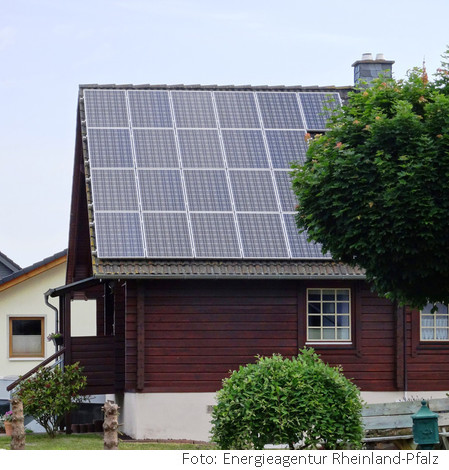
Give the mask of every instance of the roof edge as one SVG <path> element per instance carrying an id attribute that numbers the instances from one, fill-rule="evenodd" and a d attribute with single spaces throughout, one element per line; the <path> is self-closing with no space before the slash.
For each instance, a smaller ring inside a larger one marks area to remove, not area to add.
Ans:
<path id="1" fill-rule="evenodd" d="M 18 271 L 10 275 L 0 279 L 0 292 L 31 278 L 63 263 L 67 257 L 67 248 L 55 254 Z"/>
<path id="2" fill-rule="evenodd" d="M 202 85 L 196 84 L 192 85 L 178 84 L 171 85 L 165 84 L 144 84 L 140 85 L 126 84 L 79 84 L 79 90 L 90 89 L 110 89 L 125 90 L 129 89 L 138 90 L 193 90 L 216 91 L 301 91 L 305 92 L 309 91 L 314 92 L 334 90 L 333 91 L 345 90 L 350 91 L 354 89 L 353 85 L 343 86 L 337 86 L 331 85 L 327 86 L 309 85 L 311 86 L 293 85 L 290 86 L 286 85 L 220 85 L 213 84 L 209 85 Z"/>
<path id="3" fill-rule="evenodd" d="M 0 250 L 0 262 L 3 264 L 12 271 L 17 271 L 23 268 L 21 268 L 21 267 L 6 255 L 2 252 Z"/>
<path id="4" fill-rule="evenodd" d="M 128 260 L 103 260 L 95 259 L 93 275 L 98 278 L 159 279 L 243 279 L 335 279 L 366 279 L 364 270 L 331 260 L 273 261 L 264 260 L 252 261 L 236 261 L 224 260 L 212 262 L 195 260 L 148 260 L 144 261 Z"/>

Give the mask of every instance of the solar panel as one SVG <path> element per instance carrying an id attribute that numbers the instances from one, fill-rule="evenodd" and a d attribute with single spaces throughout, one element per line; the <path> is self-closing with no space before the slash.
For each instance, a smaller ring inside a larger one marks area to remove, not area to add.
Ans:
<path id="1" fill-rule="evenodd" d="M 99 258 L 139 258 L 145 256 L 139 212 L 96 212 L 94 221 L 95 225 L 97 251 Z"/>
<path id="2" fill-rule="evenodd" d="M 134 146 L 136 158 L 136 166 L 142 168 L 177 168 L 179 163 L 174 130 L 170 129 L 134 129 L 133 134 Z"/>
<path id="3" fill-rule="evenodd" d="M 236 211 L 255 212 L 267 212 L 278 211 L 275 191 L 272 179 L 271 172 L 267 170 L 233 170 L 229 172 L 230 174 L 230 180 L 235 203 Z"/>
<path id="4" fill-rule="evenodd" d="M 291 162 L 297 162 L 304 163 L 306 158 L 307 144 L 305 138 L 305 131 L 277 130 L 267 130 L 266 133 L 267 143 L 269 150 L 273 167 L 274 168 L 291 169 Z"/>
<path id="5" fill-rule="evenodd" d="M 193 253 L 189 233 L 188 222 L 186 213 L 178 213 L 173 212 L 169 213 L 143 213 L 143 223 L 148 257 L 192 257 Z"/>
<path id="6" fill-rule="evenodd" d="M 284 219 L 291 251 L 294 258 L 332 258 L 327 254 L 322 253 L 322 245 L 307 241 L 307 234 L 304 232 L 300 233 L 296 224 L 294 214 L 283 214 Z"/>
<path id="7" fill-rule="evenodd" d="M 294 212 L 297 204 L 297 200 L 295 195 L 291 187 L 291 179 L 290 175 L 288 171 L 275 171 L 274 173 L 280 200 L 282 211 L 287 212 Z"/>
<path id="8" fill-rule="evenodd" d="M 266 151 L 262 132 L 258 130 L 222 130 L 222 137 L 227 161 L 229 168 L 268 168 L 269 164 Z"/>
<path id="9" fill-rule="evenodd" d="M 167 91 L 131 90 L 128 93 L 130 116 L 133 127 L 147 127 L 152 128 L 169 127 L 173 127 L 171 112 L 170 110 L 169 95 Z"/>
<path id="10" fill-rule="evenodd" d="M 105 258 L 290 258 L 324 258 L 321 246 L 307 242 L 306 234 L 299 234 L 294 219 L 296 198 L 291 188 L 290 165 L 293 161 L 304 162 L 307 148 L 305 135 L 308 130 L 325 129 L 327 117 L 325 108 L 329 93 L 308 93 L 289 91 L 255 91 L 133 89 L 84 89 L 82 100 L 87 138 L 87 172 L 94 212 L 94 232 L 98 258 Z M 338 94 L 334 93 L 333 107 L 340 104 Z"/>
<path id="11" fill-rule="evenodd" d="M 179 143 L 180 153 L 183 167 L 190 168 L 224 168 L 224 163 L 223 154 L 221 148 L 218 130 L 210 129 L 181 129 L 177 132 Z"/>
<path id="12" fill-rule="evenodd" d="M 88 142 L 90 162 L 91 168 L 107 167 L 112 168 L 129 167 L 133 168 L 133 162 L 132 147 L 129 129 L 103 129 L 91 128 L 88 133 Z"/>
<path id="13" fill-rule="evenodd" d="M 94 127 L 129 127 L 126 100 L 126 92 L 123 90 L 84 90 L 86 121 L 89 128 Z"/>
<path id="14" fill-rule="evenodd" d="M 229 93 L 215 93 L 215 98 L 220 125 L 221 128 L 261 128 L 255 100 L 253 93 L 238 92 L 240 93 L 227 92 Z"/>
<path id="15" fill-rule="evenodd" d="M 138 170 L 138 176 L 141 198 L 142 211 L 185 211 L 186 207 L 183 194 L 181 179 L 181 170 L 156 169 L 154 170 Z"/>
<path id="16" fill-rule="evenodd" d="M 302 118 L 296 93 L 274 92 L 258 92 L 257 96 L 260 108 L 262 118 L 265 129 L 305 129 L 304 123 Z"/>
<path id="17" fill-rule="evenodd" d="M 93 169 L 91 174 L 93 190 L 93 200 L 95 211 L 139 211 L 137 188 L 135 176 L 133 169 L 127 170 Z"/>
<path id="18" fill-rule="evenodd" d="M 335 110 L 340 104 L 340 99 L 338 93 L 300 93 L 299 97 L 303 110 L 307 124 L 308 129 L 326 129 L 328 120 L 331 115 L 332 110 Z"/>
<path id="19" fill-rule="evenodd" d="M 238 221 L 241 234 L 244 256 L 248 258 L 288 258 L 288 253 L 286 244 L 282 230 L 282 226 L 279 214 L 253 213 L 240 213 L 238 216 Z"/>
<path id="20" fill-rule="evenodd" d="M 193 238 L 195 246 L 196 256 L 200 258 L 241 258 L 238 240 L 237 232 L 232 213 L 203 213 L 192 213 L 191 218 Z"/>
<path id="21" fill-rule="evenodd" d="M 226 177 L 226 172 L 223 170 L 185 170 L 184 174 L 189 211 L 209 211 L 216 212 L 232 210 L 231 200 Z"/>
<path id="22" fill-rule="evenodd" d="M 186 92 L 182 91 L 176 91 L 171 93 L 173 104 L 174 114 L 177 128 L 213 128 L 217 127 L 213 105 L 211 92 L 199 91 Z"/>

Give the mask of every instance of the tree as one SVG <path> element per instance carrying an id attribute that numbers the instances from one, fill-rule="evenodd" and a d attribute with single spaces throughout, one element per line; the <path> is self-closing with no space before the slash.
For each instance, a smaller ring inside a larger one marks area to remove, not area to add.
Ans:
<path id="1" fill-rule="evenodd" d="M 46 431 L 50 437 L 55 437 L 57 430 L 66 414 L 74 408 L 80 403 L 90 399 L 80 395 L 86 384 L 86 377 L 82 375 L 82 369 L 78 363 L 65 366 L 64 370 L 58 367 L 54 368 L 46 367 L 41 368 L 31 377 L 23 381 L 16 395 L 22 401 L 25 414 L 32 416 Z"/>
<path id="2" fill-rule="evenodd" d="M 360 448 L 363 435 L 363 429 L 361 417 L 362 404 L 358 388 L 343 375 L 340 367 L 332 367 L 324 363 L 312 349 L 303 349 L 298 356 L 290 359 L 277 355 L 258 359 L 257 363 L 242 366 L 223 382 L 223 386 L 217 395 L 217 404 L 214 408 L 212 416 L 212 439 L 222 449 L 262 449 L 267 444 L 289 444 L 290 448 L 312 449 L 321 446 L 328 449 Z"/>
<path id="3" fill-rule="evenodd" d="M 292 175 L 293 188 L 299 200 L 296 217 L 298 227 L 307 231 L 310 239 L 322 244 L 335 260 L 364 268 L 367 277 L 379 294 L 403 304 L 421 307 L 430 302 L 449 303 L 449 63 L 443 62 L 433 83 L 428 80 L 425 69 L 414 68 L 403 81 L 381 78 L 374 80 L 372 87 L 363 86 L 350 93 L 348 103 L 331 118 L 329 133 L 310 139 L 305 165 L 294 165 Z"/>

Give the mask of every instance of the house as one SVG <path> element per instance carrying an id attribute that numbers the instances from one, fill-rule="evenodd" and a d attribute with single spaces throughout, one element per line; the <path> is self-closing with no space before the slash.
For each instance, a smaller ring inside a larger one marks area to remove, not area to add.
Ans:
<path id="1" fill-rule="evenodd" d="M 9 275 L 21 269 L 19 265 L 18 265 L 5 255 L 1 252 L 0 253 L 0 279 Z"/>
<path id="2" fill-rule="evenodd" d="M 326 132 L 327 108 L 338 107 L 352 87 L 103 86 L 82 85 L 79 98 L 66 285 L 52 289 L 50 297 L 59 297 L 59 314 L 65 341 L 65 363 L 81 361 L 88 379 L 87 393 L 113 393 L 121 408 L 122 432 L 134 438 L 208 439 L 215 394 L 230 371 L 254 360 L 256 355 L 295 355 L 304 345 L 311 346 L 331 365 L 342 364 L 345 374 L 359 386 L 366 402 L 393 401 L 408 393 L 421 396 L 444 396 L 449 386 L 449 344 L 442 331 L 448 331 L 446 313 L 433 328 L 440 336 L 425 337 L 420 327 L 426 314 L 398 307 L 375 294 L 366 282 L 363 270 L 337 263 L 296 229 L 294 221 L 295 200 L 289 182 L 290 161 L 305 158 L 305 133 Z M 96 337 L 76 337 L 71 334 L 72 304 L 82 298 L 96 301 Z M 391 68 L 392 61 L 367 56 L 354 64 L 356 78 L 371 77 L 373 69 Z"/>
<path id="3" fill-rule="evenodd" d="M 9 401 L 10 395 L 6 388 L 19 377 L 40 364 L 45 359 L 55 353 L 55 347 L 45 339 L 48 334 L 58 330 L 57 319 L 54 309 L 46 305 L 44 295 L 51 286 L 65 284 L 67 265 L 67 250 L 64 250 L 22 269 L 3 254 L 0 257 L 1 266 L 9 270 L 9 274 L 0 278 L 0 334 L 2 349 L 0 355 L 0 406 L 9 408 Z M 77 321 L 72 324 L 72 334 L 84 336 L 94 334 L 93 325 L 92 303 L 84 302 L 73 304 L 77 312 Z"/>

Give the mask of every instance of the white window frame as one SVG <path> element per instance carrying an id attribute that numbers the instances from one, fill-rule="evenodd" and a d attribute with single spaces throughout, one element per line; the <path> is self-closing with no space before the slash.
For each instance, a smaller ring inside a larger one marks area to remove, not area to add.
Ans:
<path id="1" fill-rule="evenodd" d="M 306 293 L 306 344 L 352 344 L 352 293 L 350 288 L 323 288 L 307 288 Z M 334 316 L 336 320 L 339 317 L 348 319 L 347 325 L 338 326 L 338 322 L 336 321 L 334 325 L 330 327 L 324 326 L 324 316 Z M 334 301 L 327 300 L 323 300 L 323 291 L 334 291 Z M 343 291 L 348 294 L 348 300 L 337 300 L 337 295 L 338 291 Z M 334 304 L 334 313 L 324 311 L 323 304 Z M 320 318 L 320 326 L 311 326 L 309 320 L 313 317 Z M 337 332 L 339 330 L 348 330 L 348 337 L 339 339 Z M 320 300 L 310 298 L 311 291 L 320 292 Z M 346 304 L 348 312 L 338 312 L 338 304 Z M 334 330 L 334 338 L 325 338 L 325 330 Z M 320 305 L 319 312 L 311 312 L 310 304 Z M 319 338 L 313 337 L 311 331 L 320 332 Z"/>
<path id="2" fill-rule="evenodd" d="M 446 312 L 436 311 L 435 313 L 431 313 L 432 304 L 428 304 L 425 308 L 425 311 L 421 310 L 419 319 L 420 331 L 420 342 L 431 343 L 449 342 L 449 306 L 444 305 Z M 438 330 L 447 332 L 444 338 L 438 338 L 439 335 Z M 425 338 L 426 334 L 424 333 L 433 331 L 432 338 Z M 424 325 L 425 321 L 429 324 Z M 439 326 L 437 323 L 441 322 Z M 441 303 L 436 305 L 442 305 Z"/>

